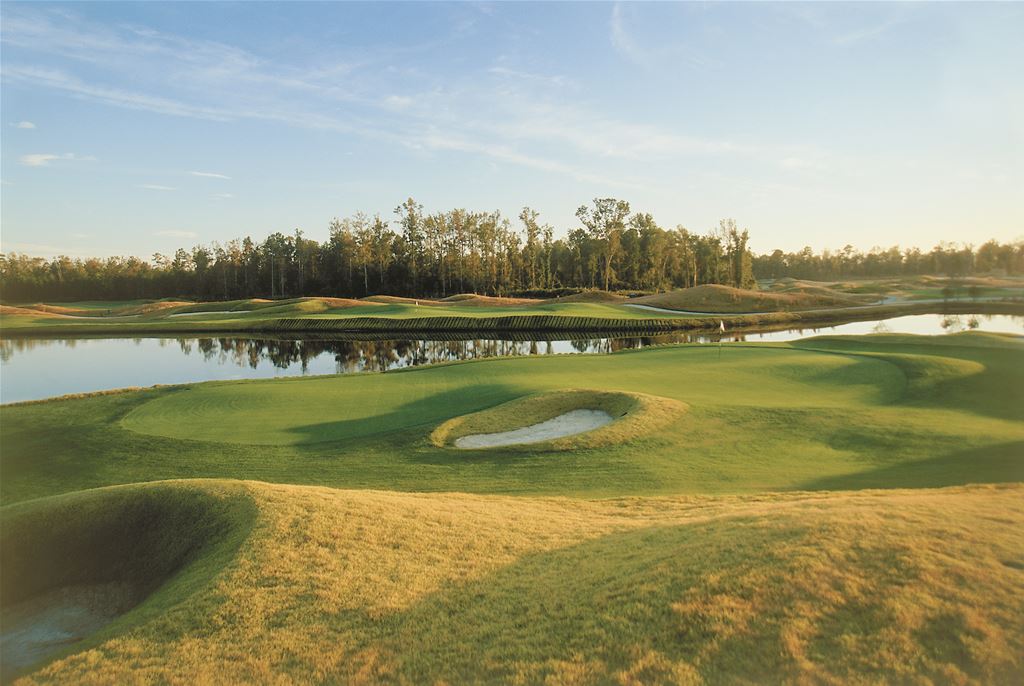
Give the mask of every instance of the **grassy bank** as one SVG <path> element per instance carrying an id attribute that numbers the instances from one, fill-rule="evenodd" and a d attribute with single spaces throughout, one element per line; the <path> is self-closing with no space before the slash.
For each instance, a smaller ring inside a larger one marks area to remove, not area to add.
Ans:
<path id="1" fill-rule="evenodd" d="M 556 332 L 651 333 L 717 331 L 721 320 L 731 332 L 780 328 L 825 326 L 839 323 L 874 320 L 914 314 L 1005 314 L 1024 315 L 1024 301 L 958 301 L 946 302 L 905 302 L 881 305 L 752 314 L 701 314 L 643 309 L 625 304 L 584 303 L 551 303 L 542 305 L 480 306 L 476 307 L 395 303 L 333 309 L 303 309 L 301 302 L 243 311 L 203 309 L 175 314 L 164 309 L 129 317 L 57 316 L 24 310 L 19 314 L 0 314 L 0 334 L 6 337 L 55 336 L 109 336 L 202 333 L 270 334 L 391 333 L 395 334 Z"/>
<path id="2" fill-rule="evenodd" d="M 117 512 L 116 498 L 194 500 L 247 501 L 256 518 L 231 525 L 243 542 L 227 560 L 208 550 L 192 564 L 219 570 L 202 581 L 187 571 L 171 578 L 132 614 L 24 679 L 23 683 L 482 683 L 863 683 L 928 680 L 934 683 L 1014 683 L 1024 677 L 1019 657 L 1024 649 L 1024 582 L 1019 531 L 1024 522 L 1021 486 L 708 498 L 633 498 L 608 501 L 410 494 L 221 481 L 143 485 L 78 497 L 102 514 L 105 501 Z M 61 498 L 33 502 L 32 515 L 40 522 L 74 505 Z"/>

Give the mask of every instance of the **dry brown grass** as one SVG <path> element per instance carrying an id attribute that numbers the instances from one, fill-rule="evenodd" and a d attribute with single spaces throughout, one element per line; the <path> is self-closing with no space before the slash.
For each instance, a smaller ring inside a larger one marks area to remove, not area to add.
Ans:
<path id="1" fill-rule="evenodd" d="M 142 305 L 119 308 L 110 311 L 110 316 L 127 316 L 145 314 L 196 304 L 190 301 L 156 301 L 158 302 L 147 303 Z"/>
<path id="2" fill-rule="evenodd" d="M 542 301 L 547 304 L 562 303 L 601 303 L 620 304 L 629 301 L 628 297 L 602 290 L 589 290 L 583 292 L 561 297 L 552 298 Z"/>
<path id="3" fill-rule="evenodd" d="M 1024 673 L 1024 545 L 1024 486 L 724 497 L 627 498 L 604 501 L 338 490 L 247 482 L 179 482 L 179 486 L 231 497 L 242 491 L 258 508 L 253 531 L 235 559 L 213 582 L 146 621 L 41 669 L 20 683 L 545 683 L 1019 683 Z"/>
<path id="4" fill-rule="evenodd" d="M 379 303 L 384 304 L 403 304 L 425 306 L 440 306 L 446 304 L 435 300 L 425 299 L 417 299 L 398 296 L 378 295 L 368 296 L 362 299 L 363 302 Z"/>
<path id="5" fill-rule="evenodd" d="M 753 291 L 718 285 L 704 285 L 690 288 L 631 299 L 631 303 L 663 308 L 691 311 L 731 313 L 740 312 L 766 312 L 784 310 L 795 310 L 849 306 L 863 304 L 863 300 L 846 295 L 834 295 L 815 292 L 782 293 L 769 291 Z"/>
<path id="6" fill-rule="evenodd" d="M 53 317 L 58 316 L 57 314 L 36 309 L 12 306 L 4 305 L 0 305 L 0 315 L 19 316 L 48 317 Z"/>
<path id="7" fill-rule="evenodd" d="M 472 294 L 458 294 L 441 299 L 439 302 L 450 305 L 477 307 L 498 307 L 539 304 L 541 301 L 529 298 L 520 298 L 500 297 Z"/>

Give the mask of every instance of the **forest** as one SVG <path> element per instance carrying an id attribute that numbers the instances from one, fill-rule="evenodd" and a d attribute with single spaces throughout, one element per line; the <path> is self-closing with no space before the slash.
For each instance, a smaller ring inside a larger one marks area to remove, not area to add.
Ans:
<path id="1" fill-rule="evenodd" d="M 0 255 L 0 297 L 7 302 L 188 297 L 206 300 L 313 295 L 356 297 L 379 294 L 432 298 L 468 292 L 492 295 L 548 296 L 594 288 L 630 292 L 651 292 L 713 283 L 752 288 L 758 279 L 790 277 L 820 280 L 931 274 L 957 276 L 986 273 L 1024 274 L 1024 242 L 986 242 L 978 246 L 941 243 L 927 252 L 917 248 L 874 248 L 865 254 L 849 245 L 839 250 L 816 253 L 809 247 L 792 254 L 779 250 L 755 256 L 748 247 L 750 233 L 728 218 L 703 234 L 680 227 L 662 228 L 649 213 L 633 212 L 628 201 L 600 197 L 576 210 L 579 225 L 562 238 L 528 206 L 514 220 L 495 212 L 476 212 L 459 209 L 428 214 L 412 197 L 394 208 L 391 218 L 361 213 L 330 221 L 327 241 L 308 240 L 298 228 L 291 234 L 274 233 L 260 242 L 248 238 L 178 249 L 173 255 L 155 254 L 150 261 L 136 257 L 76 258 L 61 256 L 50 259 L 13 253 Z"/>

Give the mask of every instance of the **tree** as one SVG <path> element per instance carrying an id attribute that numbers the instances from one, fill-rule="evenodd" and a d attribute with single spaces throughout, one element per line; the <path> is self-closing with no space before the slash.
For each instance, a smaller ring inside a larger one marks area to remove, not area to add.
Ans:
<path id="1" fill-rule="evenodd" d="M 625 227 L 625 220 L 631 210 L 628 202 L 611 198 L 594 198 L 592 209 L 581 205 L 576 212 L 576 216 L 586 228 L 591 238 L 600 242 L 603 266 L 604 290 L 610 290 L 613 273 L 613 263 L 620 250 L 622 233 Z"/>

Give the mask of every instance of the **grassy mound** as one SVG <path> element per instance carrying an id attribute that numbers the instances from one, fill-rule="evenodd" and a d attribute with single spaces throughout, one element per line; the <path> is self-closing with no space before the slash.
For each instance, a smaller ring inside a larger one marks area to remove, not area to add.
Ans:
<path id="1" fill-rule="evenodd" d="M 746 290 L 720 285 L 703 285 L 690 288 L 632 299 L 630 303 L 669 309 L 703 312 L 735 313 L 740 312 L 766 312 L 823 308 L 846 307 L 863 304 L 863 300 L 852 297 L 819 293 L 786 293 Z"/>
<path id="2" fill-rule="evenodd" d="M 368 296 L 362 299 L 363 302 L 379 303 L 386 304 L 399 304 L 419 306 L 439 306 L 443 303 L 434 300 L 424 299 L 416 299 L 407 297 L 383 295 L 375 295 L 373 296 Z"/>
<path id="3" fill-rule="evenodd" d="M 503 432 L 544 422 L 574 410 L 585 409 L 604 411 L 613 417 L 612 423 L 588 432 L 544 442 L 518 446 L 504 446 L 503 450 L 570 450 L 594 448 L 625 442 L 658 430 L 686 411 L 687 405 L 677 400 L 638 393 L 579 389 L 571 389 L 539 393 L 519 398 L 485 410 L 453 418 L 441 424 L 430 435 L 431 442 L 437 447 L 447 447 L 463 436 Z"/>
<path id="4" fill-rule="evenodd" d="M 498 297 L 473 294 L 458 294 L 441 299 L 439 302 L 461 306 L 478 307 L 503 307 L 525 305 L 535 305 L 541 302 L 535 299 L 525 298 Z"/>
<path id="5" fill-rule="evenodd" d="M 54 313 L 46 312 L 31 308 L 4 305 L 0 305 L 0 315 L 21 316 L 48 317 L 56 317 L 60 315 Z"/>
<path id="6" fill-rule="evenodd" d="M 875 683 L 880 682 L 1019 683 L 1024 676 L 1024 550 L 1018 533 L 1024 523 L 1024 487 L 972 487 L 936 490 L 682 498 L 588 500 L 408 494 L 263 484 L 196 481 L 153 486 L 181 498 L 244 493 L 258 508 L 250 536 L 232 555 L 219 560 L 217 581 L 192 590 L 184 601 L 104 631 L 102 635 L 30 675 L 25 683 L 482 683 Z"/>
<path id="7" fill-rule="evenodd" d="M 543 302 L 548 304 L 561 303 L 603 303 L 620 304 L 629 301 L 628 297 L 602 290 L 587 290 L 582 292 L 570 295 L 547 299 Z"/>
<path id="8" fill-rule="evenodd" d="M 169 483 L 115 487 L 75 493 L 13 505 L 0 510 L 0 562 L 4 571 L 0 579 L 0 602 L 5 618 L 5 631 L 11 631 L 11 624 L 30 630 L 36 617 L 59 611 L 63 591 L 117 587 L 117 594 L 102 594 L 99 600 L 115 606 L 92 609 L 110 618 L 129 612 L 99 634 L 107 636 L 135 623 L 153 619 L 191 593 L 203 587 L 235 551 L 250 528 L 253 512 L 251 502 L 233 487 L 226 490 L 212 485 L 204 490 L 184 489 Z M 13 664 L 23 662 L 24 655 L 10 655 Z M 64 647 L 61 641 L 55 642 L 58 653 Z M 58 608 L 46 606 L 57 601 Z"/>

